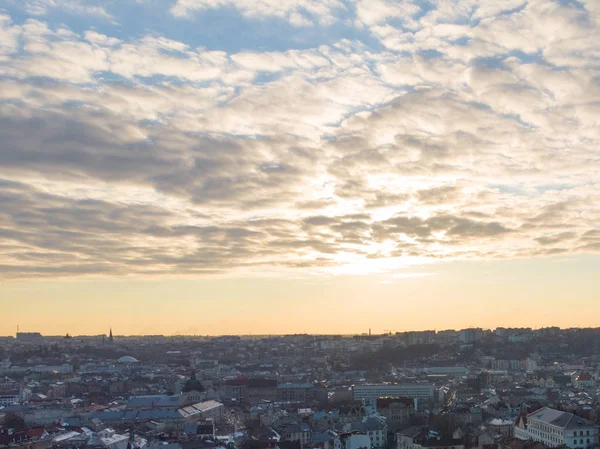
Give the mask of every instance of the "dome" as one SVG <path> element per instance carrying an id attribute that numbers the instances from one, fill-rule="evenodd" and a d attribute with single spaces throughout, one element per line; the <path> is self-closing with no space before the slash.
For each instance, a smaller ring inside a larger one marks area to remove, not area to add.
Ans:
<path id="1" fill-rule="evenodd" d="M 203 392 L 205 390 L 202 384 L 196 377 L 195 371 L 192 371 L 190 379 L 188 379 L 185 383 L 183 388 L 183 392 L 185 393 L 193 391 Z"/>
<path id="2" fill-rule="evenodd" d="M 120 357 L 117 361 L 119 363 L 138 363 L 138 360 L 135 358 L 131 356 L 122 356 L 124 357 Z"/>

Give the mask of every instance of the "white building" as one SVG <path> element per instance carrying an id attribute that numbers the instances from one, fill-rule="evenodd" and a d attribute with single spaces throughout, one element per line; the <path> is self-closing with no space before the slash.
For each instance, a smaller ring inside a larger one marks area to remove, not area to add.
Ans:
<path id="1" fill-rule="evenodd" d="M 367 435 L 370 440 L 370 448 L 383 448 L 387 446 L 387 426 L 385 418 L 378 416 L 364 417 L 361 422 L 356 422 L 346 423 L 339 426 L 342 432 L 353 434 Z"/>
<path id="2" fill-rule="evenodd" d="M 189 422 L 195 419 L 204 419 L 202 420 L 210 419 L 219 424 L 224 418 L 224 406 L 222 403 L 212 400 L 208 400 L 185 407 L 178 410 L 179 415 L 184 419 Z"/>
<path id="3" fill-rule="evenodd" d="M 422 370 L 428 374 L 439 375 L 448 375 L 459 376 L 467 374 L 469 372 L 469 368 L 462 366 L 440 366 L 438 367 L 427 367 Z"/>
<path id="4" fill-rule="evenodd" d="M 351 435 L 346 438 L 342 449 L 371 449 L 371 441 L 368 435 L 362 435 L 356 434 L 358 435 Z"/>
<path id="5" fill-rule="evenodd" d="M 541 442 L 550 447 L 567 446 L 573 449 L 583 449 L 596 446 L 599 442 L 599 429 L 594 423 L 567 412 L 563 412 L 546 407 L 529 414 L 526 418 L 522 417 L 518 418 L 515 428 L 515 437 L 526 440 L 532 440 Z"/>
<path id="6" fill-rule="evenodd" d="M 424 383 L 417 383 L 413 384 L 365 384 L 353 386 L 353 397 L 355 401 L 362 401 L 367 405 L 375 405 L 377 399 L 381 397 L 408 397 L 426 401 L 434 399 L 435 388 L 432 384 Z"/>
<path id="7" fill-rule="evenodd" d="M 326 442 L 323 449 L 371 449 L 371 440 L 368 435 L 360 434 L 353 432 L 347 432 L 338 434 L 335 432 L 333 442 Z"/>
<path id="8" fill-rule="evenodd" d="M 129 434 L 117 434 L 111 427 L 106 429 L 102 430 L 95 434 L 100 440 L 107 449 L 127 449 L 129 444 L 131 435 Z M 134 437 L 135 446 L 140 449 L 146 448 L 147 440 L 141 437 L 133 435 L 133 439 Z"/>
<path id="9" fill-rule="evenodd" d="M 2 407 L 15 404 L 20 402 L 20 393 L 12 394 L 8 394 L 5 392 L 0 392 L 0 407 Z"/>
<path id="10" fill-rule="evenodd" d="M 129 439 L 129 435 L 117 434 L 114 430 L 109 428 L 110 429 L 105 429 L 100 432 L 98 432 L 98 436 L 106 448 L 111 449 L 126 449 Z"/>

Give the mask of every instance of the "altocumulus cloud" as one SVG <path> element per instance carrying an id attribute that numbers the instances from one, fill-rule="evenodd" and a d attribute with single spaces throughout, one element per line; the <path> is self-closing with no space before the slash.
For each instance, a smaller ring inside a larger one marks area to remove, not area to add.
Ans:
<path id="1" fill-rule="evenodd" d="M 352 1 L 127 0 L 118 4 L 97 1 L 11 0 L 0 13 L 0 274 L 5 278 L 116 275 L 189 276 L 240 273 L 332 273 L 350 263 L 369 271 L 403 266 L 437 260 L 538 257 L 600 251 L 600 121 L 600 9 L 596 1 L 507 0 L 413 1 L 356 0 Z M 176 30 L 217 18 L 230 34 L 226 43 L 211 38 L 211 30 L 188 35 Z M 280 41 L 242 44 L 246 35 L 259 36 L 271 25 L 287 31 Z M 147 23 L 135 29 L 126 28 L 127 18 L 143 7 Z"/>

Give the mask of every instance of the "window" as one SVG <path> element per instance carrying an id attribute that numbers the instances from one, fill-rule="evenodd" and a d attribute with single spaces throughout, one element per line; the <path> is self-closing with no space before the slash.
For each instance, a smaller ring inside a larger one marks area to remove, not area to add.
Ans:
<path id="1" fill-rule="evenodd" d="M 587 437 L 588 436 L 590 435 L 590 431 L 588 429 L 586 432 Z"/>

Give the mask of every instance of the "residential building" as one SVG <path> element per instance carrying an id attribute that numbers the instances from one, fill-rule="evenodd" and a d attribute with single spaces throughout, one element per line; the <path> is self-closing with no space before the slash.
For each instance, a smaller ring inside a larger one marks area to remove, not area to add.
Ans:
<path id="1" fill-rule="evenodd" d="M 464 438 L 459 431 L 455 431 L 451 437 L 444 437 L 435 431 L 417 427 L 411 427 L 402 431 L 397 434 L 396 443 L 397 449 L 423 449 L 427 448 L 436 449 L 464 449 L 465 445 Z"/>
<path id="2" fill-rule="evenodd" d="M 369 436 L 372 448 L 386 448 L 388 439 L 386 420 L 381 417 L 369 417 L 362 420 L 364 421 L 344 424 L 343 429 L 347 431 L 355 431 L 361 434 Z"/>
<path id="3" fill-rule="evenodd" d="M 479 328 L 470 328 L 468 329 L 464 329 L 460 331 L 459 336 L 460 342 L 463 344 L 472 344 L 479 341 L 483 338 L 483 330 Z"/>
<path id="4" fill-rule="evenodd" d="M 371 449 L 371 440 L 369 436 L 355 431 L 348 431 L 344 432 L 331 432 L 334 438 L 332 440 L 325 442 L 324 449 Z"/>
<path id="5" fill-rule="evenodd" d="M 195 423 L 185 424 L 183 431 L 188 437 L 193 438 L 214 438 L 215 434 L 215 425 L 214 421 L 210 420 L 205 420 Z"/>
<path id="6" fill-rule="evenodd" d="M 246 392 L 249 404 L 253 406 L 257 405 L 260 401 L 276 401 L 278 398 L 277 380 L 268 378 L 249 378 L 246 385 Z"/>
<path id="7" fill-rule="evenodd" d="M 293 424 L 287 425 L 277 429 L 281 436 L 284 441 L 296 441 L 300 442 L 301 446 L 305 447 L 310 445 L 312 438 L 312 433 L 311 429 L 309 425 L 305 423 L 299 424 Z"/>
<path id="8" fill-rule="evenodd" d="M 434 342 L 436 335 L 435 330 L 427 330 L 423 331 L 408 331 L 403 334 L 404 341 L 407 346 L 421 344 L 430 344 Z"/>
<path id="9" fill-rule="evenodd" d="M 305 403 L 313 399 L 314 385 L 309 383 L 284 383 L 277 386 L 278 395 L 277 400 L 285 402 L 292 402 Z"/>
<path id="10" fill-rule="evenodd" d="M 11 380 L 7 379 L 3 381 L 0 381 L 0 407 L 14 404 L 20 402 L 21 398 L 21 390 L 19 384 Z"/>
<path id="11" fill-rule="evenodd" d="M 499 418 L 495 418 L 488 422 L 487 427 L 490 432 L 494 435 L 500 435 L 505 439 L 514 437 L 515 429 L 515 424 L 513 421 Z"/>
<path id="12" fill-rule="evenodd" d="M 386 419 L 386 423 L 389 431 L 395 432 L 403 427 L 406 427 L 415 412 L 414 401 L 412 398 L 378 398 L 376 401 L 377 412 Z"/>
<path id="13" fill-rule="evenodd" d="M 522 439 L 529 439 L 543 443 L 550 447 L 568 446 L 573 449 L 582 449 L 590 447 L 595 447 L 599 442 L 599 427 L 592 422 L 568 412 L 564 412 L 545 407 L 527 415 L 525 420 L 522 415 L 517 421 L 515 428 L 515 437 Z"/>

